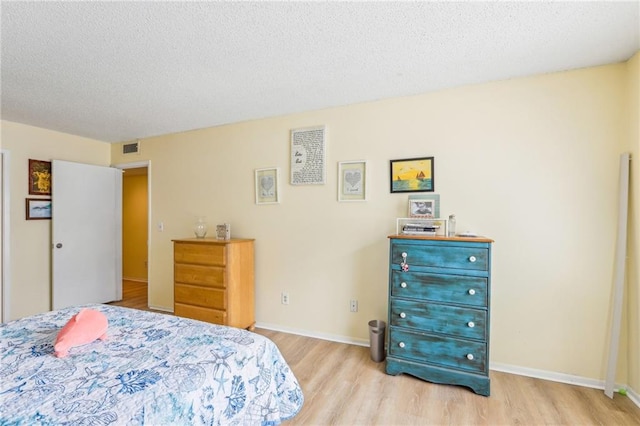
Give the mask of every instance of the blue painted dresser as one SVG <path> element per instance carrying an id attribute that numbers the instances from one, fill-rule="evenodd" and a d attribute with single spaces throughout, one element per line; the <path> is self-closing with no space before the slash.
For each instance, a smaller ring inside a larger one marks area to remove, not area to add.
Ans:
<path id="1" fill-rule="evenodd" d="M 486 238 L 432 237 L 391 235 L 390 240 L 389 292 L 389 340 L 387 352 L 386 372 L 391 375 L 405 373 L 435 383 L 467 386 L 479 395 L 490 396 L 489 363 L 490 295 L 491 267 L 491 240 Z"/>

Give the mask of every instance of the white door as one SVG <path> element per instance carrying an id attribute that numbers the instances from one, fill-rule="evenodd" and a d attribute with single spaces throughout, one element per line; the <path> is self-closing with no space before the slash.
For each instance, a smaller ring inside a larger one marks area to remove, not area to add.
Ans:
<path id="1" fill-rule="evenodd" d="M 58 309 L 74 305 L 92 303 L 103 303 L 122 299 L 121 237 L 122 231 L 122 171 L 114 168 L 62 161 L 52 160 L 52 309 Z"/>

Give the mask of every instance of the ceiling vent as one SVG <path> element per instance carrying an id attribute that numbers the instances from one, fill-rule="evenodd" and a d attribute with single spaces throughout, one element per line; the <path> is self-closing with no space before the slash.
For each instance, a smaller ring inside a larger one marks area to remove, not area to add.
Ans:
<path id="1" fill-rule="evenodd" d="M 138 154 L 140 153 L 139 146 L 140 145 L 139 141 L 135 141 L 137 142 L 131 143 L 123 144 L 122 149 L 122 153 L 125 154 Z"/>

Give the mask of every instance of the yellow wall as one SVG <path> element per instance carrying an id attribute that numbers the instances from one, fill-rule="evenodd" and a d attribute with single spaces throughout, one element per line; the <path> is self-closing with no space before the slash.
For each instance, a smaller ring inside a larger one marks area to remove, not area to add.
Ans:
<path id="1" fill-rule="evenodd" d="M 25 198 L 45 198 L 28 195 L 28 158 L 48 161 L 55 159 L 99 165 L 109 165 L 111 146 L 107 143 L 90 139 L 6 121 L 1 121 L 1 147 L 10 152 L 10 245 L 9 249 L 10 261 L 10 296 L 11 304 L 7 319 L 14 319 L 49 310 L 51 302 L 51 263 L 51 238 L 50 229 L 51 221 L 47 220 L 26 221 L 25 216 Z"/>
<path id="2" fill-rule="evenodd" d="M 230 222 L 233 236 L 256 238 L 256 315 L 259 324 L 338 339 L 367 341 L 367 320 L 387 318 L 387 292 L 388 234 L 395 231 L 395 218 L 407 214 L 407 194 L 389 194 L 389 159 L 435 156 L 435 188 L 441 199 L 441 215 L 457 214 L 459 230 L 473 230 L 494 239 L 491 345 L 491 362 L 599 379 L 603 378 L 606 366 L 616 229 L 619 156 L 626 146 L 627 63 L 458 88 L 434 93 L 297 114 L 151 138 L 142 141 L 142 157 L 153 162 L 150 249 L 150 305 L 172 309 L 172 239 L 191 236 L 195 216 L 208 216 L 209 225 Z M 324 124 L 327 130 L 327 183 L 319 186 L 289 186 L 289 130 Z M 368 160 L 369 200 L 363 203 L 337 203 L 337 161 Z M 254 169 L 273 166 L 281 168 L 281 204 L 254 205 Z M 112 150 L 112 163 L 127 162 L 115 145 Z M 359 313 L 349 313 L 349 299 L 359 300 Z M 279 304 L 282 290 L 290 293 L 290 305 Z M 626 382 L 626 356 L 618 372 L 622 382 Z M 155 229 L 158 222 L 164 222 L 164 233 Z"/>
<path id="3" fill-rule="evenodd" d="M 147 197 L 147 175 L 137 175 L 129 176 L 125 173 L 123 180 L 123 237 L 122 241 L 123 249 L 123 278 L 140 281 L 147 281 L 147 241 L 148 235 L 147 218 L 148 214 Z"/>
<path id="4" fill-rule="evenodd" d="M 627 64 L 628 88 L 629 147 L 632 157 L 630 173 L 630 210 L 629 229 L 627 283 L 628 283 L 626 295 L 628 320 L 628 345 L 627 354 L 629 365 L 629 371 L 627 383 L 636 391 L 640 390 L 640 256 L 640 52 L 636 54 Z"/>
<path id="5" fill-rule="evenodd" d="M 367 341 L 367 320 L 386 319 L 388 246 L 387 235 L 395 231 L 395 218 L 406 215 L 407 194 L 389 194 L 389 159 L 435 156 L 435 184 L 443 215 L 457 214 L 459 230 L 472 230 L 495 239 L 493 265 L 491 362 L 599 379 L 604 378 L 608 340 L 617 212 L 619 154 L 631 148 L 638 158 L 638 106 L 629 89 L 638 90 L 638 56 L 633 62 L 472 86 L 415 96 L 329 109 L 151 138 L 142 141 L 142 154 L 134 158 L 120 155 L 119 146 L 3 121 L 2 147 L 11 151 L 12 314 L 14 318 L 45 310 L 49 308 L 49 234 L 47 221 L 24 222 L 27 158 L 61 159 L 99 164 L 151 161 L 150 293 L 150 305 L 172 310 L 172 238 L 190 237 L 196 216 L 207 216 L 210 227 L 223 222 L 231 223 L 233 237 L 256 237 L 256 313 L 259 324 L 338 339 Z M 323 186 L 289 186 L 289 130 L 323 124 L 327 130 L 327 182 Z M 337 161 L 368 160 L 368 200 L 363 203 L 337 203 Z M 272 166 L 281 168 L 281 204 L 254 205 L 254 169 Z M 639 352 L 637 337 L 625 337 L 625 355 L 618 372 L 619 381 L 638 389 L 637 360 L 626 359 Z M 627 287 L 630 294 L 625 334 L 638 333 L 638 268 L 635 262 Z M 631 256 L 638 256 L 638 184 L 633 185 L 633 228 Z M 291 305 L 280 305 L 280 292 L 289 291 Z M 359 313 L 349 313 L 349 299 L 359 300 Z M 164 233 L 155 226 L 163 221 Z"/>

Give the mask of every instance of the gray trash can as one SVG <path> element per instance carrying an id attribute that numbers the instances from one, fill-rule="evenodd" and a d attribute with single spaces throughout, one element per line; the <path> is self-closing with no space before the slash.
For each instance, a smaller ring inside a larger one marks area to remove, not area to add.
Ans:
<path id="1" fill-rule="evenodd" d="M 382 362 L 385 358 L 385 334 L 386 324 L 384 321 L 376 320 L 372 320 L 368 322 L 369 327 L 370 347 L 371 359 L 375 362 Z"/>

